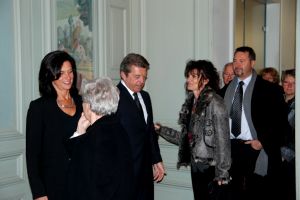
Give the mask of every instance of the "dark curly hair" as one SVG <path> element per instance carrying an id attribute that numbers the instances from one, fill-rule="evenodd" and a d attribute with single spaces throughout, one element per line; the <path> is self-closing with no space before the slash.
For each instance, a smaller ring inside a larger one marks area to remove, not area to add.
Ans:
<path id="1" fill-rule="evenodd" d="M 206 79 L 210 80 L 209 81 L 207 84 L 207 86 L 208 86 L 214 90 L 217 91 L 220 89 L 219 85 L 220 79 L 219 74 L 217 71 L 217 70 L 211 62 L 207 60 L 190 60 L 186 65 L 185 71 L 184 74 L 186 78 L 187 78 L 190 72 L 194 70 L 197 70 L 198 75 L 201 75 L 201 79 L 199 81 L 199 86 L 201 85 L 203 80 Z M 186 90 L 187 90 L 186 84 L 185 86 Z"/>
<path id="2" fill-rule="evenodd" d="M 73 72 L 73 82 L 70 91 L 71 96 L 75 96 L 78 95 L 78 90 L 76 87 L 77 78 L 76 65 L 75 61 L 68 53 L 64 51 L 57 50 L 49 53 L 45 56 L 41 62 L 39 74 L 39 91 L 41 96 L 44 97 L 57 97 L 57 93 L 52 84 L 52 81 L 59 79 L 61 75 L 61 68 L 63 64 L 65 61 L 69 61 L 71 64 Z"/>

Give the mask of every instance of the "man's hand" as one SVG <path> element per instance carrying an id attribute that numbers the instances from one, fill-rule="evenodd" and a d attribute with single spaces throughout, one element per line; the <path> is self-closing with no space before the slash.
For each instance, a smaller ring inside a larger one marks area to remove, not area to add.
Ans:
<path id="1" fill-rule="evenodd" d="M 163 179 L 165 175 L 166 175 L 164 166 L 162 162 L 160 162 L 153 165 L 153 177 L 154 181 L 159 182 L 161 182 Z"/>
<path id="2" fill-rule="evenodd" d="M 43 197 L 36 198 L 35 200 L 48 200 L 48 197 L 47 196 L 43 196 Z"/>
<path id="3" fill-rule="evenodd" d="M 248 140 L 250 141 L 246 141 L 245 144 L 250 144 L 253 149 L 257 150 L 261 150 L 263 147 L 259 140 Z"/>

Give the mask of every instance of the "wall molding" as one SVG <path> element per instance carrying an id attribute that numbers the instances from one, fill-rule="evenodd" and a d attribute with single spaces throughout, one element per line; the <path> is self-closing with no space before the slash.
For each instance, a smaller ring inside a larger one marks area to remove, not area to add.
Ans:
<path id="1" fill-rule="evenodd" d="M 107 74 L 107 68 L 106 70 L 107 62 L 107 53 L 106 49 L 107 43 L 107 37 L 106 33 L 107 27 L 107 17 L 106 19 L 107 11 L 107 1 L 109 0 L 100 0 L 96 1 L 94 0 L 94 2 L 93 17 L 93 18 L 97 20 L 93 20 L 93 44 L 94 52 L 95 56 L 94 56 L 93 60 L 95 67 L 94 66 L 96 76 L 102 76 Z"/>
<path id="2" fill-rule="evenodd" d="M 0 171 L 2 171 L 0 174 L 4 174 L 6 176 L 2 176 L 0 180 L 0 187 L 2 187 L 6 185 L 17 184 L 15 183 L 25 182 L 24 174 L 23 170 L 24 156 L 24 152 L 22 151 L 14 151 L 10 152 L 2 153 L 0 155 L 0 167 Z"/>
<path id="3" fill-rule="evenodd" d="M 143 55 L 147 55 L 146 48 L 147 44 L 146 40 L 147 36 L 146 25 L 147 27 L 146 18 L 146 0 L 140 0 L 140 11 L 141 9 L 140 16 L 140 47 L 140 53 Z"/>
<path id="4" fill-rule="evenodd" d="M 42 54 L 45 54 L 56 48 L 56 41 L 57 41 L 55 24 L 56 18 L 55 20 L 56 12 L 56 1 L 47 0 L 43 0 L 42 2 L 41 0 L 41 15 L 42 21 L 41 25 L 42 35 L 42 48 L 44 53 Z"/>

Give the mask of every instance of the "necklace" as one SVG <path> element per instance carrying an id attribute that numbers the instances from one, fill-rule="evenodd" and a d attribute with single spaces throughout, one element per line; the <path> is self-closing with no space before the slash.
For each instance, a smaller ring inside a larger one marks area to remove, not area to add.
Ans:
<path id="1" fill-rule="evenodd" d="M 58 106 L 62 108 L 73 108 L 75 105 L 72 97 L 72 101 L 71 104 L 67 104 L 67 105 L 59 103 L 59 101 L 57 98 L 56 101 Z"/>

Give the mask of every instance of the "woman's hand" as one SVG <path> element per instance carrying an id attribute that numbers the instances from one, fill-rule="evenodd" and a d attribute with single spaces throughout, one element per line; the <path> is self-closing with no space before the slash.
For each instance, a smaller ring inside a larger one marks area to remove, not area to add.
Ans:
<path id="1" fill-rule="evenodd" d="M 161 124 L 159 123 L 155 123 L 154 125 L 155 131 L 159 131 L 161 127 Z"/>
<path id="2" fill-rule="evenodd" d="M 226 180 L 218 180 L 217 182 L 219 186 L 223 185 L 227 185 L 228 183 L 228 181 Z"/>

